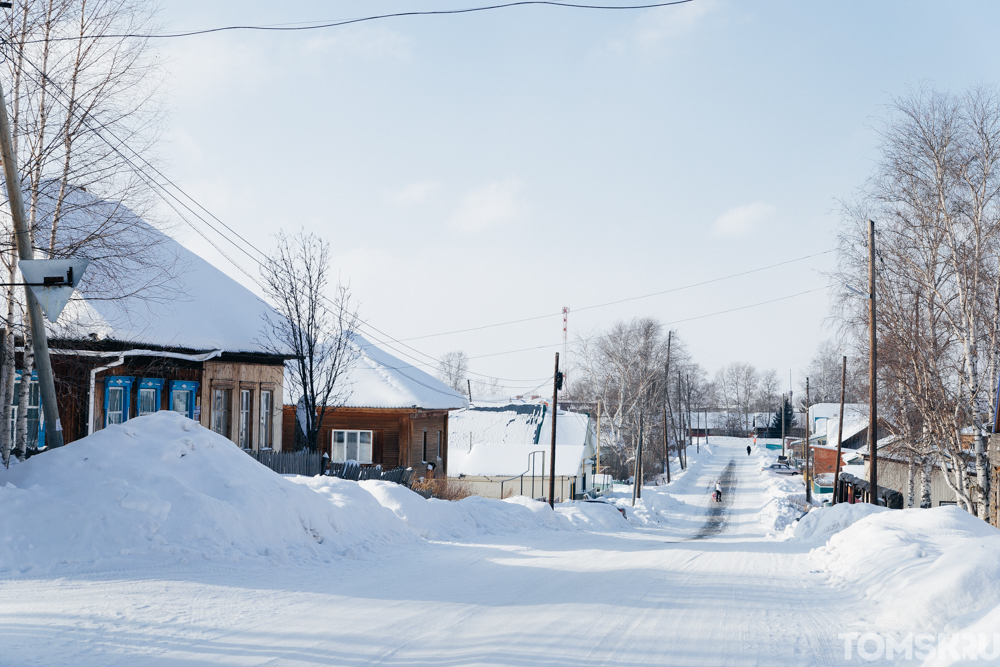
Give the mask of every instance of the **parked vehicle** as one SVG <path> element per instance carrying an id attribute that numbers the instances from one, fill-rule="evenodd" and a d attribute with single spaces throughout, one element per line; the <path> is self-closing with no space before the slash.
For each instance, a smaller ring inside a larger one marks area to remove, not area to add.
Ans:
<path id="1" fill-rule="evenodd" d="M 786 463 L 774 463 L 763 468 L 764 471 L 782 475 L 796 475 L 802 473 L 798 469 Z"/>

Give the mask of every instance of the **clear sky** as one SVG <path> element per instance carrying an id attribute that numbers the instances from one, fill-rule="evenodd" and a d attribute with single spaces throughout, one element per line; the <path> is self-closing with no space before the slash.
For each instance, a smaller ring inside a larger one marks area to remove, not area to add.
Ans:
<path id="1" fill-rule="evenodd" d="M 526 391 L 551 375 L 553 353 L 562 347 L 562 306 L 569 306 L 569 339 L 598 331 L 618 319 L 649 315 L 671 324 L 710 373 L 730 361 L 746 361 L 798 378 L 820 341 L 833 335 L 826 290 L 713 317 L 679 321 L 823 288 L 835 256 L 831 253 L 739 278 L 577 313 L 575 309 L 683 286 L 833 249 L 839 222 L 837 198 L 849 197 L 868 175 L 878 151 L 875 122 L 891 98 L 922 82 L 953 91 L 999 79 L 996 39 L 1000 4 L 985 2 L 814 2 L 697 0 L 684 6 L 629 12 L 527 7 L 460 16 L 400 18 L 320 31 L 285 33 L 220 33 L 157 43 L 165 64 L 168 113 L 162 150 L 166 173 L 221 219 L 263 249 L 276 229 L 314 231 L 333 243 L 336 270 L 351 286 L 365 321 L 433 358 L 456 349 L 470 355 L 472 371 L 501 378 L 511 390 Z M 165 30 L 350 18 L 388 11 L 474 6 L 475 0 L 295 2 L 173 0 L 159 15 Z M 238 271 L 188 228 L 176 228 L 181 241 L 245 283 Z M 412 338 L 545 314 L 549 318 L 455 335 Z M 245 269 L 254 269 L 247 257 L 219 242 Z M 539 346 L 544 349 L 500 355 L 494 353 Z"/>

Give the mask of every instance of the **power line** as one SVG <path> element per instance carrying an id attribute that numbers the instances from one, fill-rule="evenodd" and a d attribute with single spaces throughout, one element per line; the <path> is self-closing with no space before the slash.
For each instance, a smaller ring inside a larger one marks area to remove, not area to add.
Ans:
<path id="1" fill-rule="evenodd" d="M 665 326 L 698 320 L 748 309 L 794 298 L 830 288 L 828 285 L 793 294 L 764 301 L 706 314 L 663 323 Z M 549 344 L 469 357 L 469 359 L 478 359 L 543 349 L 562 346 L 562 342 L 553 344 Z M 609 333 L 582 339 L 578 342 L 589 342 L 609 337 Z"/>
<path id="2" fill-rule="evenodd" d="M 28 44 L 47 42 L 76 41 L 82 39 L 92 40 L 113 38 L 170 39 L 233 31 L 293 32 L 325 29 L 360 23 L 393 18 L 424 16 L 437 16 L 467 14 L 527 6 L 547 6 L 570 9 L 628 11 L 659 8 L 690 3 L 695 0 L 676 0 L 665 2 L 631 5 L 601 5 L 560 2 L 552 0 L 521 0 L 519 1 L 459 9 L 411 11 L 390 13 L 319 23 L 312 25 L 235 25 L 170 33 L 128 33 L 104 34 L 51 38 L 44 40 L 31 40 L 23 43 Z"/>
<path id="3" fill-rule="evenodd" d="M 598 304 L 573 308 L 574 313 L 582 311 L 600 308 L 685 290 L 755 273 L 835 252 L 836 248 L 821 252 L 812 254 L 766 266 L 683 286 Z M 541 315 L 457 330 L 405 338 L 399 342 L 410 341 L 482 330 L 486 329 L 538 320 L 562 315 L 561 312 Z"/>
<path id="4" fill-rule="evenodd" d="M 263 289 L 257 279 L 229 256 L 182 213 L 169 199 L 172 199 L 215 232 L 245 254 L 259 266 L 264 267 L 261 261 L 206 220 L 167 188 L 158 182 L 91 124 L 93 120 L 92 116 L 85 115 L 80 118 L 93 132 L 141 176 L 144 180 L 179 217 L 211 245 L 236 268 L 255 284 Z M 438 390 L 404 373 L 402 368 L 415 368 L 441 364 L 440 360 L 403 343 L 365 321 L 359 318 L 358 323 L 378 333 L 431 360 L 432 363 L 421 362 L 411 355 L 370 334 L 365 334 L 377 343 L 386 347 L 397 353 L 415 360 L 417 365 L 404 367 L 387 367 L 397 371 L 413 381 L 435 391 Z M 127 149 L 147 168 L 157 173 L 192 202 L 207 213 L 262 256 L 266 255 L 220 220 L 150 163 L 134 149 Z M 30 59 L 22 53 L 23 60 L 29 64 L 64 97 L 67 93 Z M 506 382 L 522 382 L 531 383 L 549 379 L 547 378 L 521 379 L 501 378 L 472 371 L 466 371 L 470 374 Z M 98 121 L 97 125 L 117 141 L 119 145 L 127 146 L 110 128 Z M 71 107 L 54 95 L 52 97 L 71 113 Z M 23 72 L 37 83 L 40 82 L 28 72 Z M 13 46 L 5 40 L 0 40 L 4 45 Z M 329 302 L 334 302 L 325 295 L 320 295 Z"/>

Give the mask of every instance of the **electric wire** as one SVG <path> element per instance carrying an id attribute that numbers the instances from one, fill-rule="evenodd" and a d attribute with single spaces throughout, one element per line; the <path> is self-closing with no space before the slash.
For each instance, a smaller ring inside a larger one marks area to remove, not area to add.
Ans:
<path id="1" fill-rule="evenodd" d="M 232 258 L 180 211 L 171 199 L 223 238 L 239 249 L 259 266 L 263 267 L 262 262 L 202 217 L 188 205 L 151 176 L 98 130 L 91 125 L 92 116 L 81 117 L 88 127 L 132 168 L 184 222 L 203 238 L 236 268 L 255 284 L 263 290 L 263 285 L 249 272 Z M 440 360 L 406 344 L 401 344 L 432 361 L 424 362 L 366 331 L 366 336 L 378 344 L 412 360 L 413 364 L 402 366 L 386 366 L 414 382 L 437 393 L 448 394 L 405 373 L 405 369 L 417 369 L 440 366 Z M 159 174 L 196 205 L 230 230 L 232 229 L 212 214 L 181 188 L 166 177 L 137 152 L 130 148 L 128 149 L 147 167 Z M 498 377 L 468 370 L 468 374 L 492 380 L 514 383 L 511 387 L 526 386 L 539 381 L 546 381 L 550 378 L 519 379 Z M 42 71 L 32 60 L 24 56 L 25 60 L 60 93 L 66 95 L 65 91 Z M 358 324 L 394 341 L 392 337 L 359 317 Z M 98 122 L 99 127 L 113 137 L 119 145 L 126 146 L 105 124 Z M 263 255 L 261 251 L 237 234 L 239 238 Z M 70 112 L 70 107 L 53 95 L 65 109 Z M 38 84 L 38 79 L 31 77 L 30 73 L 22 72 Z M 324 300 L 335 303 L 325 295 L 321 295 Z M 2 44 L 9 44 L 1 39 Z"/>
<path id="2" fill-rule="evenodd" d="M 261 260 L 206 220 L 176 195 L 155 179 L 90 124 L 94 119 L 89 115 L 80 119 L 89 124 L 91 130 L 116 153 L 125 160 L 179 217 L 258 287 L 262 287 L 257 279 L 226 253 L 175 206 L 173 200 L 213 231 L 238 249 L 259 266 L 263 266 Z M 414 360 L 417 364 L 391 368 L 400 372 L 404 369 L 440 365 L 441 361 L 408 345 L 404 341 L 461 333 L 551 317 L 562 313 L 545 315 L 436 334 L 431 334 L 404 339 L 397 339 L 359 318 L 359 324 L 429 359 L 433 363 L 423 362 L 368 333 L 378 343 Z M 827 254 L 832 249 L 781 262 L 692 284 L 651 293 L 578 308 L 574 312 L 599 308 L 692 288 L 754 273 Z M 187 199 L 261 256 L 266 258 L 266 254 L 207 209 L 162 172 L 135 151 L 129 148 L 145 167 L 154 172 Z M 768 304 L 818 291 L 823 287 L 788 296 L 717 312 L 666 323 L 668 325 L 702 319 Z M 563 343 L 545 345 L 474 356 L 468 359 L 478 359 L 559 346 Z M 22 52 L 23 61 L 28 63 L 60 93 L 66 95 L 64 90 Z M 503 378 L 467 371 L 473 375 L 505 382 L 529 382 L 546 381 L 550 378 L 520 379 Z M 106 125 L 97 121 L 100 128 L 115 138 L 119 145 L 126 146 Z M 404 376 L 430 389 L 436 389 L 404 374 Z M 513 3 L 508 6 L 519 4 L 554 4 L 550 3 Z M 5 40 L 0 40 L 4 46 L 14 46 Z M 595 340 L 605 336 L 598 336 L 582 340 Z M 69 106 L 60 101 L 67 110 L 71 111 Z M 662 3 L 657 6 L 682 3 Z M 325 300 L 334 302 L 324 295 Z"/>
<path id="3" fill-rule="evenodd" d="M 737 273 L 719 277 L 683 286 L 659 291 L 637 296 L 623 298 L 618 300 L 571 309 L 573 313 L 600 308 L 685 290 L 755 273 L 835 252 L 838 249 L 834 248 L 828 250 Z M 560 316 L 561 312 L 535 316 L 452 331 L 418 336 L 401 339 L 401 341 L 410 341 L 455 334 L 476 331 Z"/>
<path id="4" fill-rule="evenodd" d="M 50 38 L 46 40 L 27 40 L 25 44 L 65 41 L 132 38 L 147 39 L 170 39 L 233 31 L 290 32 L 318 30 L 393 18 L 425 16 L 438 16 L 468 14 L 528 6 L 548 6 L 560 8 L 611 11 L 633 11 L 687 4 L 695 0 L 675 0 L 663 2 L 628 5 L 603 5 L 561 2 L 553 0 L 520 0 L 518 1 L 466 8 L 438 10 L 418 10 L 388 13 L 319 23 L 311 25 L 234 25 L 169 33 L 119 33 Z"/>

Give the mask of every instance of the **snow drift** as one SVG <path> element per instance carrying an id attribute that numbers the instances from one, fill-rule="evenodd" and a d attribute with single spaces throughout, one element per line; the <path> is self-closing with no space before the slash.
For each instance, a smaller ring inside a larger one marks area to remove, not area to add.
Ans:
<path id="1" fill-rule="evenodd" d="M 954 507 L 926 509 L 888 510 L 867 505 L 838 505 L 832 508 L 811 512 L 807 519 L 816 518 L 801 529 L 804 534 L 810 531 L 817 535 L 831 531 L 846 522 L 853 522 L 848 527 L 833 534 L 825 545 L 813 550 L 813 555 L 830 575 L 830 582 L 836 586 L 857 588 L 880 606 L 875 620 L 882 628 L 908 632 L 938 632 L 943 628 L 963 627 L 989 610 L 996 610 L 1000 601 L 1000 531 L 965 511 Z"/>
<path id="2" fill-rule="evenodd" d="M 225 438 L 176 413 L 163 411 L 107 428 L 87 438 L 0 471 L 0 574 L 43 573 L 56 570 L 128 568 L 138 564 L 252 560 L 275 564 L 363 557 L 391 546 L 417 543 L 420 538 L 447 539 L 537 530 L 626 529 L 627 524 L 613 507 L 596 503 L 566 503 L 554 512 L 546 504 L 523 498 L 501 501 L 473 497 L 457 502 L 427 500 L 405 487 L 385 482 L 353 482 L 333 478 L 283 477 L 254 461 Z"/>
<path id="3" fill-rule="evenodd" d="M 0 473 L 0 507 L 0 573 L 48 571 L 57 566 L 123 567 L 137 559 L 172 562 L 200 559 L 236 561 L 250 559 L 274 562 L 354 556 L 414 538 L 394 517 L 357 486 L 344 485 L 336 503 L 265 468 L 222 437 L 175 413 L 163 411 L 110 427 L 63 448 L 40 455 Z"/>

